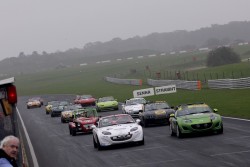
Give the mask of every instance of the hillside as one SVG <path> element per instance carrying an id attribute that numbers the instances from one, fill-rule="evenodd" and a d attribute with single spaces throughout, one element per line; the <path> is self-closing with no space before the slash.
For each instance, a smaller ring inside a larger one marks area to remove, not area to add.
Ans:
<path id="1" fill-rule="evenodd" d="M 159 33 L 153 33 L 143 37 L 138 36 L 123 40 L 119 38 L 115 38 L 105 43 L 100 42 L 88 43 L 82 48 L 76 48 L 70 49 L 64 52 L 48 53 L 44 52 L 40 54 L 35 51 L 30 55 L 26 55 L 22 53 L 17 57 L 7 58 L 1 61 L 0 62 L 0 76 L 17 74 L 30 73 L 58 68 L 64 68 L 72 66 L 78 66 L 81 64 L 89 64 L 109 60 L 114 60 L 131 57 L 141 56 L 155 54 L 185 51 L 192 51 L 197 50 L 200 48 L 208 48 L 212 49 L 221 45 L 232 45 L 250 41 L 250 22 L 244 21 L 246 22 L 233 22 L 223 25 L 214 25 L 193 31 L 178 30 L 173 32 Z"/>

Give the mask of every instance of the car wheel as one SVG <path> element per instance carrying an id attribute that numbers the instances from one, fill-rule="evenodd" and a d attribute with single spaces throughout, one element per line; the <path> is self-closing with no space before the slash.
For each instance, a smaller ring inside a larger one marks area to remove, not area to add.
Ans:
<path id="1" fill-rule="evenodd" d="M 169 125 L 170 135 L 172 136 L 176 135 L 175 134 L 173 131 L 171 124 Z"/>
<path id="2" fill-rule="evenodd" d="M 219 129 L 217 133 L 219 134 L 223 134 L 223 124 L 221 124 L 221 128 L 220 131 Z"/>
<path id="3" fill-rule="evenodd" d="M 97 138 L 97 146 L 98 150 L 103 150 L 103 148 L 100 144 L 98 137 Z"/>
<path id="4" fill-rule="evenodd" d="M 65 121 L 62 117 L 61 119 L 61 123 L 65 123 Z"/>
<path id="5" fill-rule="evenodd" d="M 76 136 L 76 129 L 72 129 L 72 136 Z"/>
<path id="6" fill-rule="evenodd" d="M 144 127 L 148 127 L 148 124 L 146 119 L 143 119 L 143 125 Z"/>
<path id="7" fill-rule="evenodd" d="M 183 136 L 183 135 L 180 130 L 179 126 L 177 124 L 176 131 L 176 135 L 178 138 L 182 138 Z"/>
<path id="8" fill-rule="evenodd" d="M 139 142 L 139 145 L 144 145 L 145 144 L 144 140 L 144 136 L 142 140 L 142 141 Z"/>
<path id="9" fill-rule="evenodd" d="M 94 137 L 93 135 L 93 140 L 94 148 L 97 148 L 98 147 L 96 142 L 95 141 Z"/>
<path id="10" fill-rule="evenodd" d="M 70 127 L 69 130 L 70 135 L 72 135 L 72 129 Z"/>

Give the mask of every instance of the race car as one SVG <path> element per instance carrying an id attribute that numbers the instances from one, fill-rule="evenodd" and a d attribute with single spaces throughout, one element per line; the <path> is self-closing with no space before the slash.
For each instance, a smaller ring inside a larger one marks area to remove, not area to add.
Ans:
<path id="1" fill-rule="evenodd" d="M 180 138 L 184 136 L 184 135 L 196 133 L 202 133 L 215 132 L 219 134 L 223 133 L 223 123 L 222 119 L 220 115 L 215 113 L 215 112 L 219 111 L 217 109 L 213 109 L 213 111 L 207 104 L 203 103 L 194 103 L 192 104 L 185 104 L 177 106 L 177 108 L 175 114 L 171 114 L 170 117 L 170 130 L 171 136 L 175 135 Z"/>
<path id="2" fill-rule="evenodd" d="M 132 98 L 127 100 L 126 100 L 124 104 L 122 106 L 122 113 L 131 115 L 131 116 L 135 118 L 138 117 L 139 117 L 139 112 L 142 112 L 143 110 L 144 103 L 145 104 L 148 102 L 143 98 Z"/>
<path id="3" fill-rule="evenodd" d="M 35 99 L 29 99 L 27 103 L 27 109 L 38 107 L 41 107 L 42 105 L 40 101 Z"/>
<path id="4" fill-rule="evenodd" d="M 74 104 L 80 104 L 84 107 L 89 106 L 95 106 L 96 104 L 96 99 L 91 95 L 77 95 L 74 101 Z"/>
<path id="5" fill-rule="evenodd" d="M 61 122 L 64 123 L 72 121 L 73 114 L 74 110 L 81 109 L 82 107 L 81 105 L 75 104 L 73 105 L 69 105 L 65 110 L 61 112 Z"/>
<path id="6" fill-rule="evenodd" d="M 108 97 L 103 97 L 98 99 L 96 104 L 98 112 L 99 111 L 108 110 L 112 109 L 114 110 L 118 110 L 118 104 L 117 100 L 113 99 L 115 98 L 111 96 L 106 96 Z"/>
<path id="7" fill-rule="evenodd" d="M 145 127 L 146 127 L 151 124 L 169 124 L 169 122 L 170 114 L 174 114 L 175 112 L 175 110 L 171 108 L 167 102 L 163 101 L 157 101 L 159 102 L 148 103 L 150 104 L 145 104 L 143 111 L 139 113 L 139 119 L 141 120 L 141 124 Z"/>
<path id="8" fill-rule="evenodd" d="M 96 108 L 94 107 L 86 107 L 88 108 L 78 109 L 73 112 L 73 117 L 72 122 L 69 122 L 69 131 L 70 135 L 74 136 L 78 133 L 91 133 L 92 131 L 92 125 L 96 125 L 99 119 Z"/>
<path id="9" fill-rule="evenodd" d="M 118 144 L 131 143 L 137 143 L 143 145 L 144 145 L 144 137 L 143 130 L 140 124 L 140 120 L 138 119 L 135 121 L 130 115 L 126 114 L 115 114 L 117 115 L 113 115 L 102 117 L 100 118 L 97 126 L 95 125 L 92 126 L 93 130 L 93 144 L 95 149 L 96 147 L 99 151 L 105 147 Z"/>
<path id="10" fill-rule="evenodd" d="M 57 105 L 61 102 L 59 101 L 49 101 L 45 107 L 45 110 L 46 114 L 49 114 L 51 111 L 53 105 Z"/>
<path id="11" fill-rule="evenodd" d="M 67 109 L 70 104 L 68 101 L 60 101 L 60 102 L 53 105 L 52 106 L 50 114 L 52 116 L 50 117 L 61 116 L 61 112 L 66 111 L 64 110 L 68 110 Z"/>
<path id="12" fill-rule="evenodd" d="M 35 100 L 41 101 L 40 102 L 42 106 L 44 104 L 44 100 L 40 97 L 33 97 L 30 99 Z"/>

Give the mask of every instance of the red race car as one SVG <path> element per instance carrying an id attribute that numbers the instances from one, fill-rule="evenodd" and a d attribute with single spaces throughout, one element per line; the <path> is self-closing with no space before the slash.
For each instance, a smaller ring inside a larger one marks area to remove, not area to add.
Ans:
<path id="1" fill-rule="evenodd" d="M 93 96 L 89 95 L 77 95 L 75 100 L 74 101 L 75 104 L 81 104 L 83 107 L 88 106 L 95 106 L 96 104 L 96 100 Z"/>
<path id="2" fill-rule="evenodd" d="M 72 122 L 69 122 L 69 131 L 70 135 L 75 136 L 78 132 L 85 133 L 91 133 L 92 131 L 92 125 L 97 125 L 97 122 L 99 119 L 96 108 L 94 107 L 88 107 L 90 108 L 78 109 L 74 111 L 73 112 L 73 116 Z"/>

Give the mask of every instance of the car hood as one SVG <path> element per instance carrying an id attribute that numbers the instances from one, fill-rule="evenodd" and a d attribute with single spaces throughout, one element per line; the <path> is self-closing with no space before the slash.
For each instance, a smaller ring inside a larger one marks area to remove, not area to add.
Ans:
<path id="1" fill-rule="evenodd" d="M 138 124 L 136 123 L 130 123 L 128 124 L 121 124 L 105 127 L 101 128 L 101 131 L 108 131 L 112 133 L 113 135 L 118 134 L 116 135 L 127 133 L 129 133 L 132 128 L 137 127 L 138 127 Z"/>
<path id="2" fill-rule="evenodd" d="M 211 117 L 218 117 L 218 114 L 210 113 L 200 113 L 198 114 L 194 114 L 182 116 L 179 118 L 182 120 L 192 120 L 193 123 L 207 122 L 211 122 Z"/>
<path id="3" fill-rule="evenodd" d="M 65 115 L 72 115 L 72 112 L 74 111 L 64 111 L 60 114 Z"/>
<path id="4" fill-rule="evenodd" d="M 91 102 L 96 100 L 94 98 L 90 98 L 88 99 L 80 99 L 76 101 L 87 102 Z"/>
<path id="5" fill-rule="evenodd" d="M 119 103 L 116 101 L 108 101 L 106 102 L 98 102 L 97 105 L 102 106 L 110 105 Z"/>
<path id="6" fill-rule="evenodd" d="M 170 109 L 159 109 L 157 110 L 153 110 L 145 112 L 145 115 L 164 115 L 172 113 L 174 113 L 174 110 Z"/>
<path id="7" fill-rule="evenodd" d="M 91 118 L 83 117 L 79 117 L 81 118 L 77 118 L 77 122 L 80 122 L 82 124 L 93 124 L 97 122 L 98 118 L 96 117 L 89 117 Z"/>
<path id="8" fill-rule="evenodd" d="M 123 108 L 127 111 L 136 110 L 134 111 L 141 110 L 143 109 L 143 104 L 137 104 L 133 105 L 126 106 Z"/>

